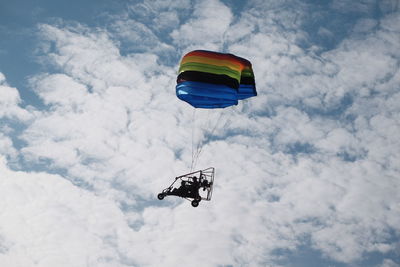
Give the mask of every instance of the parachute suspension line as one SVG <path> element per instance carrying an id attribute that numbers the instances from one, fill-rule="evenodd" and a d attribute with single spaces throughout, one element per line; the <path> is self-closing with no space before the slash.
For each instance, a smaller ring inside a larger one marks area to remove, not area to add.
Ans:
<path id="1" fill-rule="evenodd" d="M 196 109 L 195 107 L 193 111 L 192 122 L 192 139 L 191 137 L 192 145 L 192 158 L 191 163 L 190 172 L 192 172 L 194 168 L 194 161 L 195 157 L 194 146 L 195 133 L 196 123 Z"/>
<path id="2" fill-rule="evenodd" d="M 195 126 L 196 120 L 196 109 L 195 107 L 193 114 L 193 118 L 192 141 L 192 159 L 190 171 L 193 171 L 197 164 L 198 157 L 199 153 L 199 150 L 201 150 L 202 138 L 201 136 L 196 136 L 196 124 Z M 200 120 L 199 131 L 197 131 L 197 135 L 203 135 L 201 134 L 205 132 L 204 126 L 204 122 L 202 126 L 201 119 Z M 207 112 L 207 122 L 208 120 L 209 112 L 208 114 Z"/>
<path id="3" fill-rule="evenodd" d="M 201 155 L 204 146 L 209 137 L 213 136 L 218 128 L 224 128 L 231 123 L 233 117 L 238 111 L 237 107 L 233 106 L 228 109 L 220 109 L 218 117 L 216 120 L 213 120 L 211 114 L 215 111 L 208 110 L 205 122 L 199 124 L 196 118 L 198 116 L 195 108 L 193 112 L 192 125 L 192 157 L 190 171 L 194 170 Z M 199 129 L 196 134 L 197 126 Z M 199 120 L 204 119 L 203 117 Z"/>
<path id="4" fill-rule="evenodd" d="M 213 126 L 210 122 L 210 115 L 211 111 L 207 111 L 207 122 L 206 126 L 201 129 L 201 134 L 206 135 L 205 134 L 207 130 L 207 135 L 209 136 L 213 136 L 218 126 L 219 125 L 224 114 L 224 110 L 221 110 L 217 120 L 216 121 Z M 196 150 L 192 156 L 192 164 L 191 171 L 195 168 L 199 159 L 205 143 L 207 139 L 205 136 L 204 136 L 200 136 L 202 137 L 197 141 Z M 210 129 L 211 127 L 211 132 L 206 129 Z"/>
<path id="5" fill-rule="evenodd" d="M 191 170 L 192 172 L 195 168 L 197 164 L 198 157 L 201 144 L 202 140 L 201 141 L 202 137 L 194 135 L 193 136 L 193 141 L 192 159 Z M 197 134 L 200 135 L 203 133 L 204 133 L 204 128 L 200 127 L 200 129 Z M 192 120 L 195 121 L 195 118 Z M 194 140 L 195 139 L 197 140 Z"/>
<path id="6" fill-rule="evenodd" d="M 207 131 L 207 135 L 210 137 L 214 135 L 215 132 L 221 124 L 223 129 L 224 128 L 231 123 L 232 119 L 232 118 L 238 111 L 236 106 L 234 106 L 229 109 L 221 109 L 221 110 L 216 121 L 213 126 L 208 120 L 208 125 L 207 129 L 202 128 L 201 132 L 205 134 L 206 130 L 211 129 L 210 131 Z M 203 150 L 204 145 L 207 140 L 206 136 L 202 136 L 201 138 L 198 142 L 196 151 L 194 155 L 194 163 L 193 168 L 195 168 L 198 161 Z M 209 119 L 208 117 L 207 120 Z"/>
<path id="7" fill-rule="evenodd" d="M 223 125 L 223 128 L 227 127 L 227 125 L 230 125 L 232 121 L 232 118 L 236 116 L 238 112 L 238 110 L 237 106 L 231 106 L 233 107 L 229 109 L 227 117 Z"/>
<path id="8" fill-rule="evenodd" d="M 221 110 L 217 120 L 216 119 L 216 123 L 213 126 L 210 132 L 209 131 L 209 136 L 213 136 L 215 131 L 216 131 L 217 128 L 221 121 L 224 114 L 222 113 L 225 111 Z M 211 128 L 211 124 L 210 127 L 208 128 Z"/>

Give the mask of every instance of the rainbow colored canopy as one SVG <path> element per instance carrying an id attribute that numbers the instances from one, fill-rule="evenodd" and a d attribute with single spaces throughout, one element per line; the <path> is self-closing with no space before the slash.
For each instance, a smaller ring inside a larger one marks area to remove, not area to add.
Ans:
<path id="1" fill-rule="evenodd" d="M 176 94 L 178 98 L 197 108 L 222 108 L 238 104 L 238 100 L 245 99 L 257 95 L 255 84 L 254 75 L 250 61 L 232 54 L 227 54 L 201 50 L 196 50 L 188 53 L 182 58 L 177 79 Z"/>

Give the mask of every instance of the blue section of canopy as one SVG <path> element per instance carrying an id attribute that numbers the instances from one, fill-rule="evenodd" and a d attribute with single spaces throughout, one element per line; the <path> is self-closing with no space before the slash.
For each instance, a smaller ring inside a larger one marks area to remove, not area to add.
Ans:
<path id="1" fill-rule="evenodd" d="M 241 100 L 255 96 L 257 96 L 257 93 L 254 85 L 240 84 L 240 86 L 238 90 L 237 98 L 240 100 Z"/>
<path id="2" fill-rule="evenodd" d="M 176 86 L 176 94 L 178 98 L 188 103 L 196 108 L 223 108 L 238 104 L 238 100 L 237 91 L 234 89 L 224 85 L 206 83 L 189 81 L 185 81 L 180 83 Z"/>

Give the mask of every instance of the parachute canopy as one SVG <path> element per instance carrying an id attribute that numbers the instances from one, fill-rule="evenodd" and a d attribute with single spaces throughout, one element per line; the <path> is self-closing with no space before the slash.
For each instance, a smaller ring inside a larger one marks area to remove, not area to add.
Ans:
<path id="1" fill-rule="evenodd" d="M 177 79 L 176 94 L 178 98 L 188 103 L 196 108 L 223 108 L 238 104 L 238 100 L 245 99 L 257 95 L 255 84 L 254 75 L 250 61 L 232 54 L 228 54 L 202 50 L 196 50 L 188 53 L 182 58 Z"/>

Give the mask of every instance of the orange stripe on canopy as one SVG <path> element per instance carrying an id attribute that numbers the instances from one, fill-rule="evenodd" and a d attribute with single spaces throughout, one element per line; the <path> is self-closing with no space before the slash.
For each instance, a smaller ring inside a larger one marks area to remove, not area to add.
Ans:
<path id="1" fill-rule="evenodd" d="M 200 63 L 217 66 L 224 66 L 232 69 L 236 71 L 241 72 L 244 68 L 245 66 L 237 61 L 236 61 L 229 59 L 219 59 L 211 57 L 198 56 L 194 56 L 190 55 L 192 56 L 186 56 L 182 59 L 181 64 L 181 65 L 187 63 Z"/>
<path id="2" fill-rule="evenodd" d="M 193 56 L 198 57 L 211 58 L 209 59 L 220 60 L 229 61 L 236 65 L 240 65 L 242 70 L 245 66 L 251 66 L 251 64 L 248 60 L 235 56 L 236 55 L 221 53 L 208 51 L 200 50 L 196 50 L 186 54 L 182 60 L 187 57 L 191 57 Z"/>

